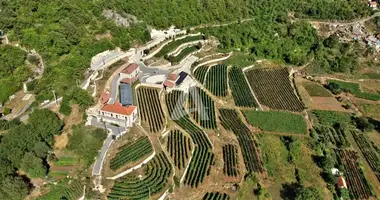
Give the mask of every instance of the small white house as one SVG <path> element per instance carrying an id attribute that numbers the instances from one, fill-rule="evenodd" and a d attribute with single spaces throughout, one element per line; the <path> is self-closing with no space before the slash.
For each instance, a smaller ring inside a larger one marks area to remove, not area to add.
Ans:
<path id="1" fill-rule="evenodd" d="M 132 127 L 135 122 L 137 118 L 137 107 L 132 105 L 128 106 L 123 106 L 118 102 L 114 104 L 107 104 L 102 107 L 98 112 L 98 119 L 103 121 L 106 122 L 116 124 L 120 126 L 127 127 Z"/>
<path id="2" fill-rule="evenodd" d="M 136 79 L 138 76 L 140 70 L 139 65 L 135 63 L 132 63 L 130 64 L 121 71 L 120 76 L 121 78 L 126 79 Z"/>

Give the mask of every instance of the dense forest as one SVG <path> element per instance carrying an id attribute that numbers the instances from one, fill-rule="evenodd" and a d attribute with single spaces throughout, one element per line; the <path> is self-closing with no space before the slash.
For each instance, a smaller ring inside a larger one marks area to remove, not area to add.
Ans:
<path id="1" fill-rule="evenodd" d="M 292 12 L 294 13 L 295 17 L 302 18 L 310 18 L 328 20 L 334 19 L 341 20 L 347 20 L 369 15 L 371 11 L 369 10 L 367 5 L 360 0 L 316 0 L 312 1 L 298 0 L 174 0 L 154 0 L 156 1 L 146 0 L 137 1 L 129 0 L 115 0 L 113 1 L 106 1 L 105 5 L 110 8 L 116 8 L 120 11 L 135 15 L 143 20 L 148 24 L 163 28 L 172 25 L 179 27 L 183 27 L 192 26 L 205 23 L 211 23 L 229 21 L 247 18 L 260 18 L 264 17 L 268 19 L 274 19 L 278 16 L 285 16 Z"/>
<path id="2" fill-rule="evenodd" d="M 269 58 L 280 59 L 292 64 L 300 64 L 305 62 L 309 56 L 310 43 L 306 44 L 299 44 L 301 39 L 294 43 L 294 36 L 287 36 L 279 41 L 274 37 L 277 31 L 280 38 L 288 28 L 292 29 L 285 18 L 290 15 L 299 18 L 329 19 L 348 20 L 369 15 L 370 11 L 365 3 L 360 0 L 339 0 L 335 1 L 325 0 L 308 1 L 298 0 L 234 0 L 179 0 L 173 1 L 169 0 L 141 1 L 121 0 L 75 1 L 71 0 L 31 1 L 20 0 L 8 1 L 2 0 L 0 4 L 0 29 L 9 35 L 9 40 L 18 42 L 28 49 L 34 49 L 42 55 L 47 66 L 43 78 L 36 83 L 34 90 L 38 95 L 36 99 L 40 101 L 52 98 L 51 90 L 56 89 L 58 96 L 63 96 L 67 90 L 71 90 L 83 80 L 85 71 L 89 66 L 91 57 L 102 51 L 115 48 L 117 46 L 127 50 L 134 44 L 143 43 L 149 40 L 150 36 L 146 24 L 161 28 L 165 28 L 171 25 L 179 27 L 187 27 L 207 23 L 216 23 L 248 18 L 254 18 L 255 24 L 250 31 L 248 26 L 240 27 L 238 35 L 244 39 L 239 43 L 236 39 L 226 42 L 226 46 L 248 46 L 244 43 L 259 43 L 249 46 L 255 55 Z M 121 13 L 132 14 L 144 22 L 134 24 L 128 28 L 116 26 L 116 24 L 102 15 L 103 9 L 114 9 Z M 307 30 L 296 30 L 311 36 L 315 34 L 313 30 L 305 25 L 301 25 Z M 297 49 L 295 53 L 283 53 L 293 47 Z M 12 79 L 8 72 L 4 82 Z M 100 37 L 109 32 L 112 37 Z M 238 30 L 233 26 L 227 33 Z M 226 33 L 218 34 L 214 31 L 215 36 L 222 36 Z M 274 48 L 262 49 L 266 45 Z M 15 91 L 11 90 L 7 94 Z"/>
<path id="3" fill-rule="evenodd" d="M 0 92 L 1 90 L 0 97 L 0 104 L 8 99 L 9 96 L 20 90 L 22 86 L 22 82 L 26 80 L 26 79 L 30 74 L 30 70 L 25 64 L 26 56 L 26 52 L 25 52 L 18 48 L 9 46 L 1 46 L 0 49 Z"/>

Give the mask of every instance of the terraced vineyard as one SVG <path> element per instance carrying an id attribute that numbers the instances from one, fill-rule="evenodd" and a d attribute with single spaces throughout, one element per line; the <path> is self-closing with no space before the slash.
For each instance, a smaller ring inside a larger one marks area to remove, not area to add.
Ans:
<path id="1" fill-rule="evenodd" d="M 222 124 L 227 130 L 231 130 L 237 137 L 243 156 L 245 165 L 248 173 L 259 172 L 264 172 L 263 162 L 262 162 L 260 150 L 258 145 L 247 126 L 242 122 L 236 110 L 230 109 L 219 109 L 221 115 L 220 118 Z"/>
<path id="2" fill-rule="evenodd" d="M 305 107 L 296 94 L 290 80 L 289 73 L 287 68 L 273 69 L 251 69 L 245 72 L 248 79 L 250 85 L 253 91 L 256 95 L 260 103 L 270 108 L 280 110 L 286 110 L 295 112 L 299 112 L 304 111 Z"/>
<path id="3" fill-rule="evenodd" d="M 206 134 L 197 126 L 191 121 L 183 106 L 186 101 L 186 97 L 182 91 L 174 90 L 166 95 L 166 102 L 168 109 L 170 115 L 174 121 L 190 135 L 193 142 L 195 146 L 194 153 L 185 176 L 184 183 L 192 187 L 198 187 L 199 185 L 209 173 L 212 165 L 214 161 L 214 155 L 212 152 L 212 146 Z"/>
<path id="4" fill-rule="evenodd" d="M 343 164 L 345 169 L 345 173 L 344 174 L 347 180 L 347 183 L 348 189 L 351 195 L 355 199 L 367 199 L 372 195 L 371 190 L 369 184 L 368 184 L 360 167 L 358 162 L 358 158 L 357 154 L 353 151 L 345 150 L 339 150 L 338 149 L 337 154 L 341 163 L 342 164 Z"/>
<path id="5" fill-rule="evenodd" d="M 154 150 L 153 149 L 149 140 L 148 137 L 144 136 L 145 137 L 141 137 L 135 141 L 127 143 L 121 147 L 118 148 L 119 151 L 114 158 L 111 159 L 110 164 L 110 168 L 114 171 L 127 164 L 133 162 L 140 160 L 141 158 L 150 153 Z"/>
<path id="6" fill-rule="evenodd" d="M 194 36 L 188 36 L 184 38 L 176 40 L 173 41 L 164 46 L 155 56 L 156 57 L 161 57 L 166 55 L 177 48 L 178 47 L 183 44 L 186 43 L 205 39 L 203 35 L 198 35 Z"/>
<path id="7" fill-rule="evenodd" d="M 191 47 L 187 47 L 180 52 L 177 56 L 169 56 L 168 59 L 172 64 L 178 64 L 180 62 L 186 57 L 192 53 L 198 50 L 199 50 L 197 46 L 189 46 Z"/>
<path id="8" fill-rule="evenodd" d="M 205 82 L 205 87 L 211 92 L 215 95 L 218 96 L 223 97 L 227 95 L 227 66 L 222 64 L 223 65 L 218 65 L 212 66 L 207 74 Z"/>
<path id="9" fill-rule="evenodd" d="M 235 103 L 236 106 L 245 107 L 256 107 L 257 103 L 254 98 L 250 88 L 241 69 L 237 68 L 238 67 L 233 67 L 229 72 L 229 87 L 230 87 L 232 91 L 232 95 L 234 99 Z"/>
<path id="10" fill-rule="evenodd" d="M 327 126 L 322 126 L 315 129 L 318 134 L 322 140 L 324 144 L 331 144 L 337 147 L 338 148 L 347 147 L 351 146 L 350 145 L 347 139 L 346 131 L 349 131 L 339 127 L 338 127 L 335 129 L 331 127 Z"/>
<path id="11" fill-rule="evenodd" d="M 215 112 L 215 104 L 213 100 L 212 100 L 210 96 L 208 96 L 206 92 L 200 88 L 195 86 L 196 87 L 191 87 L 189 91 L 190 95 L 189 100 L 189 109 L 192 110 L 191 114 L 194 120 L 198 123 L 204 128 L 209 129 L 215 129 L 217 128 Z"/>
<path id="12" fill-rule="evenodd" d="M 80 181 L 81 180 L 73 180 L 69 186 L 63 191 L 62 198 L 60 199 L 75 200 L 76 200 L 80 198 L 83 194 L 83 186 Z"/>
<path id="13" fill-rule="evenodd" d="M 190 138 L 186 136 L 181 132 L 178 130 L 174 130 L 173 132 L 172 130 L 168 136 L 167 146 L 167 150 L 174 161 L 174 165 L 178 167 L 178 169 L 185 168 L 191 153 L 191 142 Z"/>
<path id="14" fill-rule="evenodd" d="M 229 200 L 230 198 L 227 194 L 223 193 L 215 192 L 217 193 L 213 192 L 211 193 L 206 193 L 203 198 L 203 200 Z"/>
<path id="15" fill-rule="evenodd" d="M 228 176 L 232 176 L 236 177 L 238 174 L 238 161 L 237 154 L 238 154 L 236 146 L 231 144 L 227 144 L 222 147 L 223 151 L 223 158 L 224 164 L 223 173 Z"/>
<path id="16" fill-rule="evenodd" d="M 364 155 L 365 158 L 374 172 L 378 180 L 380 181 L 380 156 L 372 146 L 371 144 L 366 137 L 366 136 L 358 132 L 359 131 L 351 131 L 351 132 L 354 137 L 354 138 L 360 149 Z"/>
<path id="17" fill-rule="evenodd" d="M 117 180 L 113 186 L 109 194 L 107 199 L 112 200 L 126 199 L 133 200 L 147 199 L 151 196 L 158 193 L 163 192 L 167 188 L 170 176 L 172 174 L 173 170 L 169 160 L 163 152 L 158 154 L 147 164 L 143 178 L 138 177 L 138 174 L 129 174 Z"/>
<path id="18" fill-rule="evenodd" d="M 205 78 L 209 67 L 205 66 L 198 66 L 200 67 L 196 68 L 194 72 L 192 73 L 194 73 L 194 77 L 201 83 L 204 84 Z"/>
<path id="19" fill-rule="evenodd" d="M 140 114 L 141 120 L 146 123 L 149 127 L 149 131 L 156 133 L 160 131 L 163 127 L 165 122 L 164 114 L 160 103 L 159 96 L 159 90 L 155 88 L 141 87 L 137 89 L 138 109 Z"/>

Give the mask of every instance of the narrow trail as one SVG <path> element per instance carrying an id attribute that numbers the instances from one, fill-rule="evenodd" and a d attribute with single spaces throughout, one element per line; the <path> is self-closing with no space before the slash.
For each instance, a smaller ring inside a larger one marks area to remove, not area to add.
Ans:
<path id="1" fill-rule="evenodd" d="M 362 23 L 372 19 L 376 17 L 380 16 L 380 12 L 376 12 L 376 13 L 370 16 L 352 21 L 342 22 L 344 21 L 339 22 L 325 21 L 321 20 L 303 19 L 296 19 L 299 20 L 305 20 L 311 22 L 309 23 L 317 24 L 334 25 L 353 25 L 358 23 Z"/>

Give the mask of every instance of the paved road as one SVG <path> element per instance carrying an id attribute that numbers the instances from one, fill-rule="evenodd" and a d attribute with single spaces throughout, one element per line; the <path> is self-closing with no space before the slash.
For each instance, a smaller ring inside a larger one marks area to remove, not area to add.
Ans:
<path id="1" fill-rule="evenodd" d="M 116 136 L 124 133 L 127 130 L 123 127 L 118 127 L 108 124 L 104 124 L 100 123 L 95 119 L 97 118 L 92 118 L 89 124 L 98 128 L 106 129 L 110 131 L 108 136 L 104 142 L 104 143 L 102 147 L 99 152 L 94 165 L 93 168 L 92 174 L 93 176 L 97 176 L 101 175 L 101 172 L 103 164 L 105 158 L 109 148 L 113 142 L 114 141 L 113 136 Z"/>
<path id="2" fill-rule="evenodd" d="M 362 23 L 374 18 L 378 16 L 380 16 L 380 12 L 376 12 L 376 13 L 370 16 L 365 18 L 359 19 L 353 21 L 343 22 L 333 22 L 323 21 L 315 20 L 311 20 L 303 19 L 309 21 L 311 23 L 325 24 L 338 25 L 353 25 L 358 23 Z"/>
<path id="3" fill-rule="evenodd" d="M 115 76 L 112 81 L 111 89 L 110 94 L 110 98 L 108 102 L 108 104 L 114 104 L 117 99 L 118 95 L 118 90 L 119 82 L 120 74 L 119 74 Z"/>

